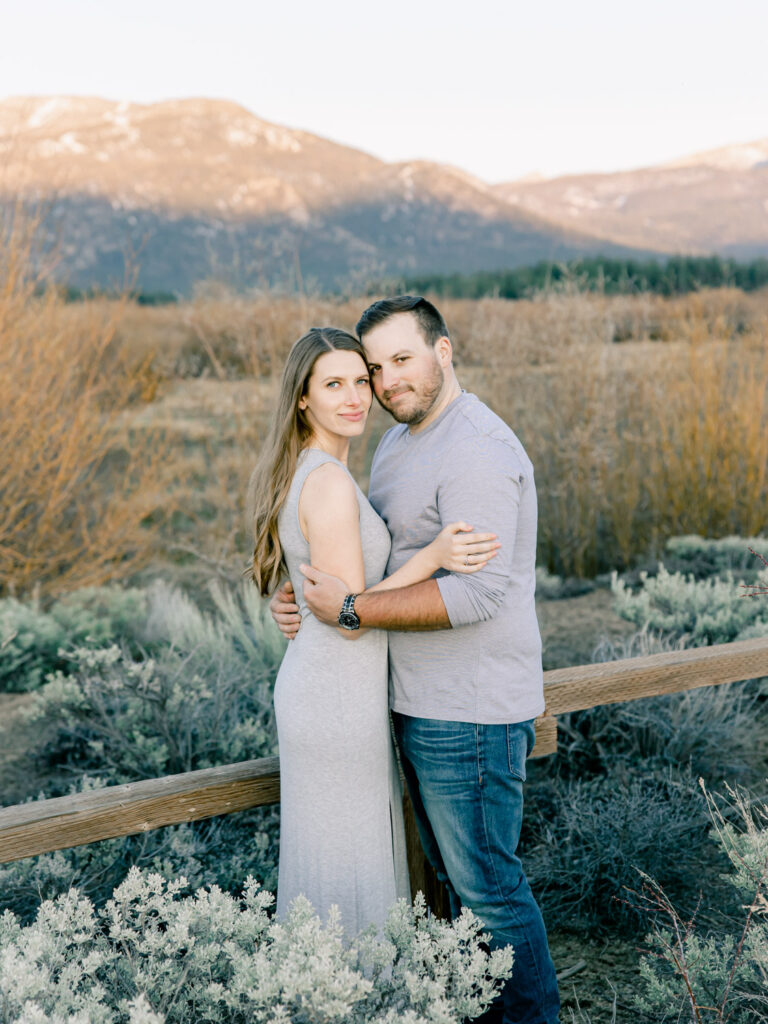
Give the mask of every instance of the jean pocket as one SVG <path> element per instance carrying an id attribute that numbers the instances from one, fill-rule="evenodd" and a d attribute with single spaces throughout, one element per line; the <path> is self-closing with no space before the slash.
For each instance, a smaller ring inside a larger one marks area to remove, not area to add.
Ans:
<path id="1" fill-rule="evenodd" d="M 526 759 L 532 749 L 535 735 L 533 721 L 506 725 L 507 739 L 508 767 L 511 775 L 522 782 L 526 781 Z"/>

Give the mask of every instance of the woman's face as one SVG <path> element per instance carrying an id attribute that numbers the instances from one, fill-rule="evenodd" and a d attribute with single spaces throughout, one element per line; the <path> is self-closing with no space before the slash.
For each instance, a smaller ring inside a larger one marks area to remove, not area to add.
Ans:
<path id="1" fill-rule="evenodd" d="M 299 408 L 303 410 L 314 436 L 332 435 L 347 438 L 360 435 L 364 429 L 372 398 L 368 369 L 362 357 L 354 351 L 335 350 L 323 354 L 315 362 L 305 394 L 299 401 Z"/>

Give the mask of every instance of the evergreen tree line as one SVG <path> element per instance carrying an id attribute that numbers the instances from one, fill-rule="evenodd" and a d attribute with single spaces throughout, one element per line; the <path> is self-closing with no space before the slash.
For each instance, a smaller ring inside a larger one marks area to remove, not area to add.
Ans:
<path id="1" fill-rule="evenodd" d="M 596 257 L 579 259 L 561 263 L 542 261 L 532 266 L 499 271 L 482 271 L 471 274 L 419 275 L 406 278 L 403 283 L 406 291 L 419 294 L 429 292 L 443 297 L 477 299 L 489 296 L 521 300 L 541 291 L 573 290 L 609 294 L 631 294 L 648 292 L 668 296 L 684 294 L 706 288 L 736 287 L 748 292 L 768 285 L 768 258 L 759 258 L 746 263 L 714 256 L 707 257 L 675 256 L 663 261 Z"/>
<path id="2" fill-rule="evenodd" d="M 61 285 L 58 290 L 63 300 L 70 303 L 83 302 L 103 298 L 115 300 L 122 297 L 123 293 L 116 289 L 107 289 L 95 287 L 81 288 L 71 285 Z M 150 291 L 146 290 L 132 290 L 128 292 L 129 299 L 138 305 L 157 306 L 175 304 L 179 302 L 179 297 L 176 293 L 165 290 Z M 44 290 L 42 286 L 37 290 L 37 294 L 42 294 Z"/>
<path id="3" fill-rule="evenodd" d="M 476 299 L 490 296 L 514 300 L 528 298 L 539 292 L 554 291 L 598 292 L 606 295 L 651 293 L 667 296 L 681 295 L 707 288 L 736 287 L 748 292 L 768 285 L 768 258 L 761 257 L 746 263 L 720 257 L 673 256 L 666 260 L 617 259 L 597 256 L 564 262 L 540 261 L 534 265 L 495 271 L 481 271 L 470 274 L 422 274 L 372 283 L 367 290 L 370 294 L 392 293 L 402 291 L 419 294 L 431 293 L 441 297 Z M 64 284 L 59 290 L 66 302 L 81 302 L 96 298 L 116 298 L 119 293 L 115 290 L 92 287 L 86 289 Z M 130 292 L 130 299 L 139 305 L 165 305 L 179 302 L 179 296 L 171 291 L 138 289 Z"/>

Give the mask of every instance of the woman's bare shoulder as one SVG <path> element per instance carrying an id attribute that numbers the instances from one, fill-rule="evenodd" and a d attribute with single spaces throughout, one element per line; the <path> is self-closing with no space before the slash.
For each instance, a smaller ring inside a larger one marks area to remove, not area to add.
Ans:
<path id="1" fill-rule="evenodd" d="M 336 462 L 324 462 L 308 474 L 301 492 L 300 503 L 305 514 L 310 514 L 312 509 L 321 509 L 324 513 L 336 509 L 357 507 L 357 498 L 355 484 L 351 476 L 345 468 Z"/>

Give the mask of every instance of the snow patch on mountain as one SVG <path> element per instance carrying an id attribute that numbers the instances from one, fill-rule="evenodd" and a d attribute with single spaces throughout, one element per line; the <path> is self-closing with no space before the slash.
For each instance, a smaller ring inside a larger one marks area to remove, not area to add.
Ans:
<path id="1" fill-rule="evenodd" d="M 40 127 L 64 113 L 69 112 L 72 108 L 72 103 L 67 97 L 53 97 L 41 101 L 33 110 L 26 120 L 26 127 L 30 129 L 35 129 Z"/>
<path id="2" fill-rule="evenodd" d="M 729 171 L 746 171 L 751 170 L 768 161 L 768 138 L 748 143 L 738 144 L 705 151 L 664 164 L 666 168 L 680 168 L 690 166 L 707 166 Z"/>

